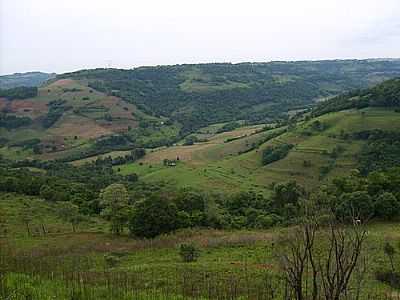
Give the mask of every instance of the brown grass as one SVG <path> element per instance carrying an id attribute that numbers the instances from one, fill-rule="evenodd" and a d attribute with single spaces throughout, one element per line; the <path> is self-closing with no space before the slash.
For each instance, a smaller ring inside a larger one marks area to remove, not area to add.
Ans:
<path id="1" fill-rule="evenodd" d="M 65 115 L 58 121 L 54 127 L 49 130 L 50 133 L 56 135 L 67 137 L 76 136 L 87 139 L 99 137 L 104 135 L 108 135 L 112 133 L 112 131 L 99 125 L 95 121 L 88 118 L 83 117 L 75 115 Z"/>
<path id="2" fill-rule="evenodd" d="M 64 87 L 69 85 L 74 84 L 77 82 L 71 79 L 60 79 L 48 85 L 47 88 L 52 89 L 50 88 L 60 87 Z"/>
<path id="3" fill-rule="evenodd" d="M 47 103 L 46 102 L 31 100 L 15 100 L 10 103 L 9 107 L 10 111 L 19 115 L 28 116 L 34 119 L 43 115 L 47 113 L 48 111 Z"/>
<path id="4" fill-rule="evenodd" d="M 206 152 L 210 150 L 213 147 L 218 146 L 224 143 L 228 138 L 239 137 L 247 135 L 248 136 L 258 130 L 261 126 L 253 126 L 249 127 L 245 127 L 239 128 L 235 130 L 214 135 L 210 137 L 208 142 L 198 143 L 194 145 L 188 146 L 181 146 L 181 145 L 165 148 L 160 148 L 148 153 L 141 161 L 143 162 L 154 163 L 160 162 L 166 159 L 173 160 L 179 157 L 180 160 L 187 162 L 189 162 L 194 165 L 198 164 L 207 163 L 208 156 Z M 221 152 L 221 156 L 227 155 L 230 153 L 225 153 Z"/>
<path id="5" fill-rule="evenodd" d="M 30 253 L 35 256 L 56 255 L 65 255 L 67 254 L 84 255 L 92 253 L 131 253 L 135 251 L 150 249 L 155 249 L 176 248 L 179 244 L 186 243 L 194 243 L 204 248 L 210 248 L 240 246 L 251 246 L 256 244 L 256 243 L 272 239 L 272 234 L 268 232 L 234 231 L 231 232 L 219 230 L 191 230 L 187 229 L 173 234 L 163 235 L 151 240 L 143 239 L 137 239 L 127 236 L 122 236 L 116 237 L 109 234 L 84 232 L 78 233 L 53 233 L 41 238 L 36 238 L 35 244 L 31 247 L 26 247 L 17 254 Z"/>

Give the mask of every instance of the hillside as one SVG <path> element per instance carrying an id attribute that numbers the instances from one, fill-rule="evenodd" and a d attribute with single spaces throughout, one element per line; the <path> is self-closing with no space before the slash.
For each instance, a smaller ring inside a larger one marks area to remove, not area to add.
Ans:
<path id="1" fill-rule="evenodd" d="M 227 133 L 217 134 L 211 137 L 208 142 L 198 143 L 192 146 L 176 146 L 151 152 L 138 162 L 128 164 L 115 167 L 122 175 L 137 173 L 142 180 L 150 182 L 159 181 L 166 181 L 182 187 L 186 186 L 208 188 L 212 187 L 228 191 L 239 191 L 245 189 L 252 189 L 260 191 L 270 190 L 271 184 L 290 180 L 295 180 L 310 189 L 317 187 L 323 182 L 328 181 L 336 176 L 348 174 L 354 169 L 360 169 L 359 155 L 368 142 L 354 137 L 360 132 L 378 130 L 395 132 L 400 133 L 400 115 L 391 108 L 365 108 L 361 110 L 353 109 L 324 115 L 314 119 L 299 122 L 295 127 L 269 130 L 250 135 L 255 130 L 250 127 L 244 127 Z M 295 145 L 284 158 L 267 165 L 262 164 L 263 150 L 270 146 L 276 146 L 283 144 L 290 144 Z M 163 159 L 175 160 L 177 156 L 181 158 L 175 167 L 163 165 Z M 224 144 L 229 137 L 242 137 Z M 275 137 L 274 132 L 278 132 L 279 136 Z"/>
<path id="2" fill-rule="evenodd" d="M 57 75 L 54 73 L 32 72 L 26 73 L 17 73 L 10 75 L 6 75 L 0 76 L 0 89 L 6 89 L 24 86 L 39 86 L 49 80 L 55 77 Z"/>
<path id="3" fill-rule="evenodd" d="M 114 151 L 128 151 L 145 148 L 152 149 L 175 144 L 186 136 L 210 125 L 235 121 L 250 124 L 264 124 L 286 119 L 324 99 L 346 91 L 369 86 L 400 74 L 400 60 L 381 61 L 369 60 L 252 63 L 232 64 L 207 64 L 152 67 L 142 67 L 130 70 L 105 69 L 85 70 L 61 75 L 39 87 L 19 87 L 0 91 L 0 154 L 11 159 L 31 159 L 72 161 Z M 329 102 L 324 102 L 329 108 Z"/>
<path id="4" fill-rule="evenodd" d="M 57 79 L 41 87 L 7 90 L 2 98 L 0 168 L 0 299 L 118 299 L 291 299 L 298 286 L 288 284 L 298 258 L 304 261 L 299 273 L 303 299 L 309 299 L 313 293 L 323 296 L 324 286 L 321 282 L 346 271 L 348 281 L 340 293 L 352 299 L 390 299 L 398 294 L 399 265 L 400 173 L 400 143 L 399 80 L 389 80 L 373 87 L 338 96 L 317 105 L 314 110 L 297 110 L 289 112 L 290 118 L 255 124 L 245 120 L 215 123 L 200 128 L 185 136 L 179 133 L 183 125 L 178 120 L 145 112 L 121 96 L 96 89 L 85 79 Z"/>
<path id="5" fill-rule="evenodd" d="M 83 82 L 70 79 L 63 79 L 54 81 L 37 89 L 36 96 L 17 97 L 22 93 L 27 94 L 23 88 L 14 89 L 12 95 L 18 95 L 11 98 L 0 98 L 0 108 L 3 112 L 0 116 L 1 148 L 0 153 L 9 158 L 20 159 L 34 158 L 45 160 L 58 158 L 63 159 L 75 159 L 109 151 L 115 149 L 125 149 L 162 144 L 171 137 L 175 137 L 179 128 L 173 124 L 164 125 L 163 119 L 149 116 L 137 109 L 135 105 L 126 102 L 115 96 L 110 96 L 92 89 Z M 3 90 L 5 95 L 12 90 Z"/>
<path id="6" fill-rule="evenodd" d="M 59 78 L 71 78 L 88 81 L 91 87 L 100 91 L 120 96 L 126 101 L 133 103 L 139 108 L 149 114 L 167 117 L 182 125 L 181 134 L 185 135 L 209 124 L 243 119 L 257 122 L 284 117 L 289 110 L 303 108 L 312 104 L 316 101 L 340 94 L 346 91 L 367 87 L 393 77 L 400 76 L 400 60 L 336 60 L 328 61 L 272 62 L 268 63 L 214 64 L 183 65 L 150 67 L 141 67 L 130 70 L 107 69 L 85 70 L 59 75 Z"/>
<path id="7" fill-rule="evenodd" d="M 330 99 L 321 103 L 314 108 L 313 115 L 318 116 L 329 112 L 333 112 L 353 108 L 376 107 L 400 107 L 400 78 L 396 78 L 394 79 L 385 81 L 382 83 L 367 89 L 353 91 Z"/>

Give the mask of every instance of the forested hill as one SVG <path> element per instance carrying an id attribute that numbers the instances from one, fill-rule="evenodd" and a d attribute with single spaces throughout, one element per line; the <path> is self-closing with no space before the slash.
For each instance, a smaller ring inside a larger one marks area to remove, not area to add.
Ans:
<path id="1" fill-rule="evenodd" d="M 388 80 L 371 88 L 353 91 L 333 98 L 327 101 L 321 103 L 313 110 L 313 114 L 317 116 L 330 112 L 334 112 L 352 108 L 377 107 L 400 107 L 400 78 L 397 78 Z"/>
<path id="2" fill-rule="evenodd" d="M 129 70 L 113 69 L 103 69 L 85 70 L 59 75 L 58 78 L 70 78 L 88 81 L 90 86 L 99 91 L 120 96 L 126 101 L 134 103 L 141 109 L 150 114 L 166 116 L 183 125 L 182 133 L 187 133 L 208 124 L 239 119 L 245 119 L 250 121 L 267 120 L 271 118 L 281 117 L 290 110 L 304 107 L 322 99 L 347 91 L 369 87 L 384 80 L 400 76 L 400 60 L 335 60 L 333 61 L 310 61 L 230 64 L 231 63 L 141 67 Z"/>
<path id="3" fill-rule="evenodd" d="M 12 88 L 25 86 L 26 87 L 34 87 L 38 86 L 42 84 L 50 79 L 54 78 L 57 75 L 54 73 L 32 72 L 25 73 L 18 73 L 7 75 L 0 76 L 0 89 L 8 89 Z"/>

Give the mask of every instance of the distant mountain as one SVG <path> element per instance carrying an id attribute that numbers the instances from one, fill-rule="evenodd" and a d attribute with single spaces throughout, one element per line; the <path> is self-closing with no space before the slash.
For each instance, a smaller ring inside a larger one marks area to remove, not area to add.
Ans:
<path id="1" fill-rule="evenodd" d="M 48 80 L 53 78 L 57 75 L 54 73 L 32 72 L 25 73 L 16 73 L 9 75 L 0 76 L 0 89 L 6 89 L 24 86 L 30 87 L 39 86 Z"/>

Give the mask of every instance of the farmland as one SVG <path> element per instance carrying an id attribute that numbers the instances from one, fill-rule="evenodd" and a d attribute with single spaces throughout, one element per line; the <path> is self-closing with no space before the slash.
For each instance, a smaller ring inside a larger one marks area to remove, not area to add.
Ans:
<path id="1" fill-rule="evenodd" d="M 254 130 L 262 127 L 245 127 L 225 133 L 212 135 L 207 142 L 203 142 L 190 146 L 174 146 L 150 151 L 143 159 L 137 162 L 115 167 L 122 174 L 137 173 L 143 180 L 151 182 L 164 180 L 183 187 L 188 186 L 205 188 L 211 186 L 229 191 L 245 189 L 266 190 L 273 183 L 293 179 L 312 189 L 321 183 L 338 176 L 348 174 L 357 167 L 356 157 L 365 142 L 361 141 L 343 139 L 339 136 L 345 133 L 350 134 L 364 130 L 382 129 L 399 131 L 398 114 L 391 109 L 368 108 L 362 111 L 350 110 L 321 116 L 317 120 L 327 126 L 322 132 L 311 129 L 312 125 L 316 120 L 300 122 L 297 126 L 262 144 L 258 148 L 242 154 L 254 144 L 264 139 L 273 132 L 283 129 L 269 130 L 254 134 Z M 277 145 L 284 143 L 288 143 L 296 145 L 284 159 L 265 166 L 261 163 L 262 150 L 271 145 Z M 329 155 L 338 144 L 344 149 L 335 160 L 335 164 L 326 176 L 320 176 L 321 167 L 328 166 L 332 159 Z M 175 160 L 178 156 L 180 160 L 175 167 L 163 166 L 163 159 Z M 234 137 L 241 137 L 231 142 L 224 143 L 227 139 Z M 311 166 L 304 166 L 304 161 L 312 161 Z"/>

